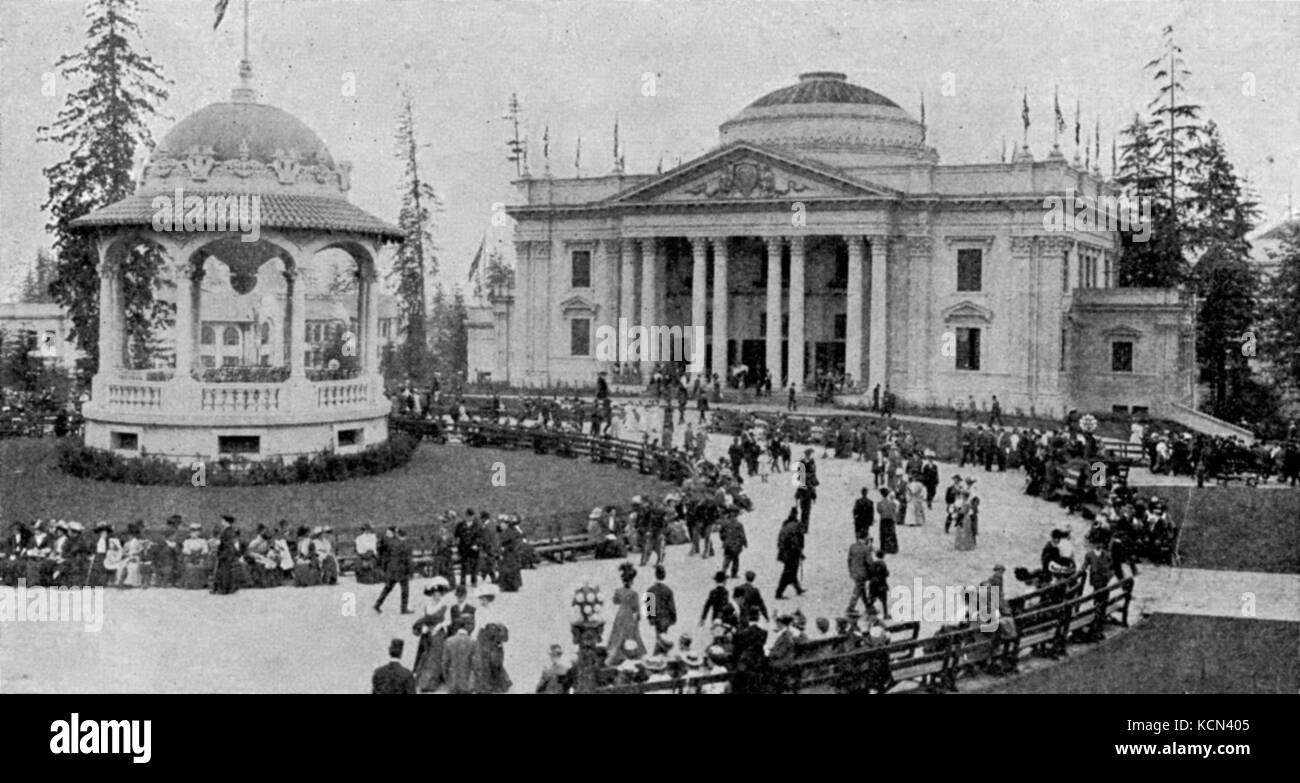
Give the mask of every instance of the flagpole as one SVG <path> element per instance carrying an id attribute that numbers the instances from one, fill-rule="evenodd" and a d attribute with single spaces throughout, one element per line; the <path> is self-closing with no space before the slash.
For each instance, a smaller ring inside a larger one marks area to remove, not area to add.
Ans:
<path id="1" fill-rule="evenodd" d="M 243 60 L 249 63 L 251 73 L 251 64 L 249 56 L 249 4 L 250 0 L 244 0 L 243 7 L 244 12 L 243 17 Z"/>

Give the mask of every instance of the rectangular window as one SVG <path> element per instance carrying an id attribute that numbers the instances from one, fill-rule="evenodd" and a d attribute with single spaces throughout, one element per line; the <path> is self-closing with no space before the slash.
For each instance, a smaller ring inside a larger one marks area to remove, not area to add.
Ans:
<path id="1" fill-rule="evenodd" d="M 1129 341 L 1116 341 L 1112 343 L 1112 372 L 1133 372 L 1133 343 Z"/>
<path id="2" fill-rule="evenodd" d="M 1110 288 L 1113 286 L 1112 279 L 1113 272 L 1112 267 L 1112 259 L 1109 253 L 1104 256 L 1104 266 L 1103 287 Z"/>
<path id="3" fill-rule="evenodd" d="M 218 453 L 223 454 L 260 454 L 260 436 L 218 436 Z"/>
<path id="4" fill-rule="evenodd" d="M 136 433 L 112 431 L 110 436 L 112 449 L 117 450 L 138 451 L 138 436 Z"/>
<path id="5" fill-rule="evenodd" d="M 232 367 L 238 365 L 238 357 L 234 356 L 223 356 L 221 366 L 224 367 Z"/>
<path id="6" fill-rule="evenodd" d="M 589 356 L 591 351 L 590 319 L 574 318 L 571 322 L 571 356 Z"/>
<path id="7" fill-rule="evenodd" d="M 262 354 L 260 357 L 260 365 L 264 367 L 270 367 L 270 354 Z"/>
<path id="8" fill-rule="evenodd" d="M 591 252 L 587 250 L 574 250 L 571 255 L 572 265 L 571 288 L 591 288 Z"/>
<path id="9" fill-rule="evenodd" d="M 982 290 L 982 249 L 959 249 L 957 259 L 958 272 L 957 291 L 962 292 L 978 292 Z"/>
<path id="10" fill-rule="evenodd" d="M 849 268 L 847 247 L 838 247 L 836 251 L 834 273 L 834 277 L 829 283 L 828 287 L 832 289 L 841 290 L 847 289 L 848 285 L 848 272 Z"/>
<path id="11" fill-rule="evenodd" d="M 1070 256 L 1068 250 L 1062 254 L 1062 292 L 1065 293 L 1069 291 Z"/>
<path id="12" fill-rule="evenodd" d="M 1127 415 L 1129 412 L 1128 406 L 1122 405 L 1112 405 L 1112 413 L 1120 415 Z"/>
<path id="13" fill-rule="evenodd" d="M 360 445 L 363 441 L 363 436 L 364 430 L 360 428 L 339 430 L 337 434 L 337 446 L 343 447 Z"/>
<path id="14" fill-rule="evenodd" d="M 957 328 L 957 345 L 956 368 L 960 370 L 980 370 L 980 328 Z"/>
<path id="15" fill-rule="evenodd" d="M 847 314 L 835 314 L 834 319 L 833 333 L 835 339 L 839 340 L 846 339 L 847 335 Z"/>
<path id="16" fill-rule="evenodd" d="M 215 357 L 211 355 L 201 355 L 202 365 L 206 368 L 214 368 L 216 365 Z"/>
<path id="17" fill-rule="evenodd" d="M 767 311 L 760 311 L 759 316 L 759 337 L 766 337 L 767 329 Z"/>

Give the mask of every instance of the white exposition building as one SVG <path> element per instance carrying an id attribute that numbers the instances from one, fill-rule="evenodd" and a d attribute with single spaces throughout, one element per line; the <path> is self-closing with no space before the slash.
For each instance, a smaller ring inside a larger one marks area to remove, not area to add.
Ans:
<path id="1" fill-rule="evenodd" d="M 479 312 L 471 341 L 486 346 L 475 370 L 520 386 L 586 385 L 614 366 L 596 346 L 601 326 L 705 326 L 705 363 L 709 374 L 744 365 L 752 377 L 771 367 L 775 386 L 787 381 L 803 389 L 820 373 L 846 374 L 859 389 L 879 385 L 911 404 L 945 405 L 955 398 L 998 396 L 1006 408 L 1056 415 L 1069 408 L 1164 413 L 1193 403 L 1195 364 L 1191 300 L 1178 290 L 1117 288 L 1118 232 L 1100 227 L 1077 231 L 1045 226 L 1045 197 L 1119 195 L 1099 174 L 1069 163 L 1057 149 L 1040 162 L 1022 147 L 1009 163 L 942 165 L 937 150 L 925 144 L 923 125 L 886 96 L 848 82 L 842 73 L 814 72 L 757 100 L 721 125 L 718 148 L 664 173 L 571 178 L 526 176 L 516 183 L 523 201 L 508 211 L 516 221 L 516 286 L 491 296 L 491 315 Z"/>

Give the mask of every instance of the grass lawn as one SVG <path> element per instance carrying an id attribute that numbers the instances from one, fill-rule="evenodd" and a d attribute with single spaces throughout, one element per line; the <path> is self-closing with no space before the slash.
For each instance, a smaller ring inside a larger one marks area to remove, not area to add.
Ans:
<path id="1" fill-rule="evenodd" d="M 1293 489 L 1254 489 L 1242 486 L 1208 486 L 1203 488 L 1183 487 L 1136 488 L 1142 496 L 1158 495 L 1168 501 L 1170 513 L 1183 524 L 1179 547 L 1182 567 L 1191 568 L 1300 574 L 1300 491 Z"/>
<path id="2" fill-rule="evenodd" d="M 1300 686 L 1300 661 L 1294 652 L 1300 624 L 1268 620 L 1165 614 L 1155 614 L 1118 638 L 1052 666 L 1014 679 L 988 692 L 1021 693 L 1295 693 Z"/>
<path id="3" fill-rule="evenodd" d="M 526 520 L 561 514 L 583 519 L 594 505 L 624 504 L 635 494 L 665 494 L 671 486 L 655 478 L 627 469 L 523 451 L 506 451 L 422 442 L 407 466 L 380 476 L 333 483 L 248 487 L 170 487 L 125 485 L 68 477 L 58 468 L 54 439 L 0 439 L 0 522 L 54 517 L 89 522 L 107 520 L 120 526 L 139 518 L 154 529 L 172 514 L 179 514 L 188 522 L 215 523 L 220 514 L 229 513 L 246 532 L 259 522 L 274 523 L 283 518 L 293 525 L 331 524 L 337 532 L 366 523 L 412 527 L 429 523 L 434 514 L 447 509 L 521 513 Z M 494 486 L 493 475 L 504 475 L 504 486 Z M 504 471 L 493 470 L 498 462 Z"/>

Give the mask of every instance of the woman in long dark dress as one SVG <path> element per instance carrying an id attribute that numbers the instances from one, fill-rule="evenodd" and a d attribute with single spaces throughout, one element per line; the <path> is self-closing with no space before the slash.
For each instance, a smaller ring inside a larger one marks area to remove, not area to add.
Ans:
<path id="1" fill-rule="evenodd" d="M 509 518 L 504 521 L 506 525 L 501 534 L 501 557 L 498 576 L 498 583 L 501 589 L 506 592 L 516 592 L 522 587 L 522 566 L 521 549 L 524 537 L 517 518 Z"/>
<path id="2" fill-rule="evenodd" d="M 641 636 L 639 625 L 641 614 L 641 605 L 638 593 L 631 587 L 636 575 L 636 569 L 629 563 L 624 562 L 620 567 L 620 575 L 623 586 L 614 592 L 612 599 L 618 610 L 611 626 L 611 633 L 606 647 L 609 651 L 608 666 L 617 666 L 628 656 L 624 648 L 625 643 L 631 641 L 634 646 L 634 657 L 643 657 L 647 651 Z"/>
<path id="3" fill-rule="evenodd" d="M 447 614 L 448 596 L 451 591 L 450 584 L 444 577 L 435 577 L 424 592 L 429 598 L 424 609 L 424 614 L 413 626 L 412 630 L 419 640 L 413 671 L 418 692 L 435 692 L 443 683 L 445 678 L 442 666 L 443 652 L 448 631 Z"/>

